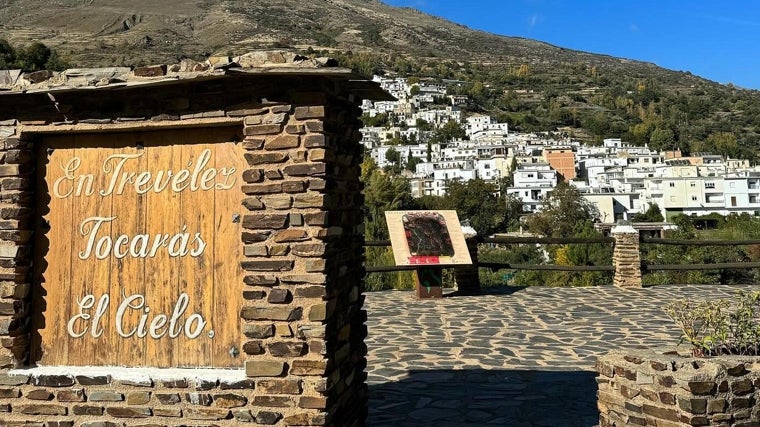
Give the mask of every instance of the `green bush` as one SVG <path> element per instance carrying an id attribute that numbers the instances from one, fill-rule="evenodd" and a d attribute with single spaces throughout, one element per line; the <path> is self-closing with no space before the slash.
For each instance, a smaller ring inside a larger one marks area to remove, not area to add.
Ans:
<path id="1" fill-rule="evenodd" d="M 718 299 L 706 301 L 679 300 L 668 304 L 665 308 L 665 312 L 676 324 L 682 332 L 682 340 L 691 344 L 693 355 L 700 357 L 720 355 L 760 355 L 760 291 L 754 292 L 738 292 L 734 300 L 724 299 Z"/>

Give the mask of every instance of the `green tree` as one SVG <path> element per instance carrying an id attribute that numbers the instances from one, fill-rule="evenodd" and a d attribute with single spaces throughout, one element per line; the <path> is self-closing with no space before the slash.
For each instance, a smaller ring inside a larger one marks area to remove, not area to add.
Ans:
<path id="1" fill-rule="evenodd" d="M 451 120 L 439 128 L 434 131 L 433 141 L 440 143 L 450 142 L 457 139 L 464 139 L 466 136 L 466 131 L 459 123 L 454 120 Z"/>
<path id="2" fill-rule="evenodd" d="M 410 149 L 408 153 L 407 159 L 404 166 L 405 168 L 406 169 L 412 172 L 416 172 L 416 166 L 421 163 L 422 163 L 422 160 L 418 158 L 412 156 L 412 152 Z"/>
<path id="3" fill-rule="evenodd" d="M 464 182 L 457 180 L 450 181 L 447 193 L 440 208 L 456 210 L 461 221 L 467 220 L 480 236 L 488 236 L 494 233 L 507 231 L 510 220 L 506 200 L 498 194 L 498 187 L 481 179 L 475 179 Z"/>
<path id="4" fill-rule="evenodd" d="M 558 252 L 554 255 L 556 264 L 563 264 L 579 266 L 594 266 L 611 265 L 613 249 L 610 244 L 585 244 L 577 243 L 564 246 L 561 253 L 564 258 L 563 262 L 559 261 L 560 256 Z M 608 284 L 612 282 L 612 274 L 608 272 L 557 272 L 549 275 L 551 282 L 561 284 L 566 284 L 570 286 L 592 286 Z M 575 237 L 601 237 L 603 234 L 596 230 L 591 222 L 586 221 L 576 230 Z"/>
<path id="5" fill-rule="evenodd" d="M 535 244 L 510 244 L 492 247 L 481 245 L 478 251 L 478 258 L 480 262 L 506 263 L 511 265 L 520 264 L 541 264 L 544 260 L 544 256 L 541 250 Z M 486 287 L 502 286 L 509 285 L 511 281 L 521 284 L 521 279 L 525 279 L 525 270 L 515 272 L 502 269 L 489 271 L 481 268 L 480 275 L 481 286 Z M 535 283 L 541 283 L 537 281 Z"/>
<path id="6" fill-rule="evenodd" d="M 8 41 L 4 39 L 0 39 L 0 69 L 10 69 L 15 68 L 16 64 L 16 50 Z"/>
<path id="7" fill-rule="evenodd" d="M 389 238 L 385 216 L 385 211 L 410 209 L 416 206 L 411 197 L 409 183 L 405 178 L 397 175 L 387 174 L 381 170 L 377 166 L 371 159 L 367 158 L 362 165 L 362 180 L 365 186 L 364 190 L 365 240 L 385 240 Z M 366 280 L 367 290 L 377 290 L 397 288 L 412 288 L 413 280 L 409 272 L 399 272 L 397 273 L 377 273 L 368 275 Z M 366 265 L 371 266 L 393 265 L 393 255 L 391 249 L 386 247 L 369 247 L 365 249 Z"/>
<path id="8" fill-rule="evenodd" d="M 360 118 L 364 126 L 371 127 L 386 127 L 390 126 L 390 121 L 387 113 L 381 113 L 377 114 L 372 118 L 368 113 L 364 113 Z"/>
<path id="9" fill-rule="evenodd" d="M 746 262 L 751 259 L 746 250 L 740 246 L 712 246 L 708 244 L 686 245 L 644 245 L 641 258 L 648 264 L 700 264 Z M 745 270 L 728 269 L 716 270 L 684 271 L 660 271 L 644 275 L 643 280 L 645 284 L 725 284 L 748 283 L 753 281 L 752 275 Z M 681 240 L 694 240 L 699 238 L 691 217 L 680 215 L 672 219 L 678 229 L 666 231 L 666 238 Z"/>
<path id="10" fill-rule="evenodd" d="M 44 69 L 52 54 L 51 50 L 45 45 L 39 42 L 35 42 L 23 49 L 19 50 L 18 55 L 18 63 L 22 69 L 33 71 Z"/>
<path id="11" fill-rule="evenodd" d="M 656 203 L 652 203 L 645 212 L 641 213 L 634 214 L 631 218 L 632 222 L 663 222 L 664 218 L 659 207 Z"/>
<path id="12" fill-rule="evenodd" d="M 417 119 L 416 120 L 416 127 L 417 127 L 419 131 L 430 131 L 434 130 L 434 129 L 433 125 L 423 119 L 419 118 Z"/>
<path id="13" fill-rule="evenodd" d="M 735 134 L 731 132 L 717 132 L 708 136 L 706 143 L 706 149 L 714 153 L 729 157 L 737 158 L 739 152 L 739 148 L 737 139 Z"/>
<path id="14" fill-rule="evenodd" d="M 6 39 L 0 39 L 0 69 L 21 69 L 27 71 L 35 71 L 44 69 L 60 71 L 68 66 L 59 56 L 57 52 L 53 51 L 44 44 L 39 42 L 33 42 L 29 46 L 14 48 Z"/>
<path id="15" fill-rule="evenodd" d="M 675 145 L 676 141 L 675 134 L 671 129 L 664 128 L 657 128 L 652 131 L 649 140 L 651 150 L 652 149 L 658 151 L 673 149 Z"/>
<path id="16" fill-rule="evenodd" d="M 593 205 L 588 202 L 576 188 L 562 181 L 543 199 L 543 207 L 540 211 L 529 216 L 526 222 L 530 231 L 549 237 L 572 237 L 587 223 L 591 223 L 599 218 L 599 212 Z"/>
<path id="17" fill-rule="evenodd" d="M 392 147 L 391 147 L 386 151 L 385 155 L 385 159 L 387 163 L 388 162 L 398 165 L 400 165 L 401 157 L 401 155 L 399 151 Z"/>

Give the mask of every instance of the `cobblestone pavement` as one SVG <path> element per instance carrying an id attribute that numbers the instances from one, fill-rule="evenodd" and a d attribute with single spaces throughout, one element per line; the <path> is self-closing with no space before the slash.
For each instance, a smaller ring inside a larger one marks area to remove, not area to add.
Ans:
<path id="1" fill-rule="evenodd" d="M 458 296 L 435 300 L 415 300 L 411 292 L 389 291 L 367 294 L 368 328 L 369 426 L 425 426 L 448 427 L 493 425 L 501 426 L 594 426 L 598 424 L 594 365 L 597 357 L 614 348 L 637 347 L 675 349 L 679 342 L 679 334 L 661 308 L 676 298 L 706 299 L 731 297 L 738 290 L 759 287 L 690 285 L 686 286 L 664 286 L 629 290 L 610 287 L 582 288 L 560 288 L 538 287 L 504 289 L 477 296 Z"/>

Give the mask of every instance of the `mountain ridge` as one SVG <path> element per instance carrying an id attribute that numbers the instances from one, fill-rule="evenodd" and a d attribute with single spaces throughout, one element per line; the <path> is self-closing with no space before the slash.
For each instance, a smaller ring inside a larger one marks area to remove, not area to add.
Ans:
<path id="1" fill-rule="evenodd" d="M 496 64 L 527 63 L 540 67 L 577 62 L 614 69 L 622 67 L 638 72 L 656 71 L 678 73 L 678 79 L 693 78 L 680 71 L 668 70 L 650 62 L 570 49 L 527 38 L 493 34 L 448 21 L 408 7 L 397 8 L 375 0 L 317 0 L 306 3 L 293 0 L 259 0 L 254 4 L 241 0 L 162 1 L 136 0 L 127 5 L 113 0 L 60 0 L 54 3 L 37 0 L 2 0 L 0 4 L 0 35 L 17 44 L 35 39 L 55 48 L 72 63 L 83 66 L 112 65 L 129 65 L 171 62 L 183 56 L 198 58 L 214 54 L 240 54 L 253 49 L 285 46 L 310 47 L 316 50 L 331 49 L 371 52 L 384 55 L 403 54 L 426 59 L 465 60 Z"/>
<path id="2" fill-rule="evenodd" d="M 163 0 L 133 0 L 126 6 L 117 0 L 0 0 L 0 39 L 7 39 L 13 46 L 25 46 L 36 40 L 50 46 L 67 65 L 75 67 L 136 66 L 177 63 L 182 58 L 204 60 L 211 56 L 236 56 L 258 49 L 287 49 L 313 56 L 332 56 L 342 67 L 350 67 L 362 75 L 385 74 L 458 83 L 447 86 L 447 95 L 466 95 L 465 114 L 485 113 L 521 132 L 557 132 L 586 142 L 599 143 L 606 137 L 621 138 L 636 145 L 648 144 L 655 149 L 681 149 L 684 153 L 710 151 L 735 158 L 741 157 L 760 162 L 760 91 L 717 83 L 685 71 L 668 70 L 653 63 L 570 49 L 522 37 L 503 36 L 469 28 L 413 9 L 392 7 L 377 0 L 259 0 L 252 2 L 241 0 Z"/>

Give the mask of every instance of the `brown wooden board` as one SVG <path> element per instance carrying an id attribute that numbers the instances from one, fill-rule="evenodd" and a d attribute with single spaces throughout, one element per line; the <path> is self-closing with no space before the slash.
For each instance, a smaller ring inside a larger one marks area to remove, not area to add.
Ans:
<path id="1" fill-rule="evenodd" d="M 41 219 L 50 223 L 48 233 L 38 233 L 37 269 L 35 276 L 35 351 L 31 359 L 41 365 L 111 365 L 135 367 L 235 367 L 241 364 L 228 351 L 241 342 L 239 320 L 242 287 L 240 225 L 232 220 L 240 205 L 243 161 L 243 150 L 238 144 L 240 129 L 236 127 L 209 128 L 121 133 L 52 135 L 43 137 L 39 146 L 38 188 Z"/>

